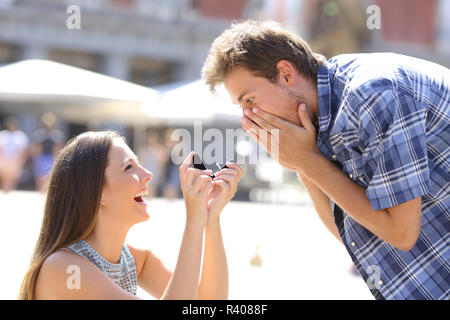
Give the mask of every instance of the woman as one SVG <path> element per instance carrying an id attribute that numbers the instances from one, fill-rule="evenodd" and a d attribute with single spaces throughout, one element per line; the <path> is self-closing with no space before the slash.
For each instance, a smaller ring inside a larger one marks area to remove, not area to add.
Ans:
<path id="1" fill-rule="evenodd" d="M 186 205 L 186 223 L 177 263 L 174 272 L 169 271 L 151 251 L 139 249 L 123 243 L 130 227 L 149 218 L 143 197 L 147 192 L 147 183 L 152 179 L 152 174 L 139 165 L 134 154 L 116 132 L 86 132 L 71 140 L 58 155 L 50 179 L 42 227 L 30 265 L 21 286 L 19 299 L 136 299 L 136 284 L 158 299 L 226 299 L 228 294 L 228 273 L 219 220 L 220 214 L 226 203 L 233 197 L 243 172 L 239 165 L 228 163 L 229 169 L 224 169 L 212 180 L 209 172 L 190 168 L 193 152 L 186 158 L 180 167 L 180 182 Z M 204 232 L 205 242 L 201 280 L 199 280 Z"/>

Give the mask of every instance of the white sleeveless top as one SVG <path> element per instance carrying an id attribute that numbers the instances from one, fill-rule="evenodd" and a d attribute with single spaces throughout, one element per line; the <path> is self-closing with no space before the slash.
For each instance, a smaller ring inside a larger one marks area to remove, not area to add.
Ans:
<path id="1" fill-rule="evenodd" d="M 82 240 L 67 247 L 74 252 L 84 257 L 93 263 L 115 283 L 123 289 L 136 296 L 137 286 L 137 277 L 135 260 L 134 259 L 126 244 L 124 244 L 120 255 L 119 262 L 115 264 L 108 261 L 96 251 L 85 241 Z"/>

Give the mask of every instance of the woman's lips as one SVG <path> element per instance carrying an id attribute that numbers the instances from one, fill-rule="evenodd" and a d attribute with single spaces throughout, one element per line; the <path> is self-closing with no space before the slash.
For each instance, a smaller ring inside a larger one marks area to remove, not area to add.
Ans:
<path id="1" fill-rule="evenodd" d="M 144 199 L 144 196 L 148 194 L 148 190 L 146 189 L 143 190 L 137 193 L 134 197 L 134 201 L 138 203 L 139 204 L 146 206 L 147 205 Z"/>
<path id="2" fill-rule="evenodd" d="M 147 206 L 147 204 L 144 199 L 143 196 L 137 196 L 139 197 L 135 197 L 134 199 L 136 203 L 140 205 Z"/>

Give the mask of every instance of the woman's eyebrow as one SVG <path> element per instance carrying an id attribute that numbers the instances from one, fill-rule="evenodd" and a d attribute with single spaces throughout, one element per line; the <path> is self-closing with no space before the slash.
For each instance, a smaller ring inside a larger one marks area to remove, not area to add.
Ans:
<path id="1" fill-rule="evenodd" d="M 126 163 L 134 160 L 135 162 L 139 163 L 139 161 L 138 157 L 130 157 L 126 159 L 126 161 L 125 159 L 121 165 L 122 168 Z"/>

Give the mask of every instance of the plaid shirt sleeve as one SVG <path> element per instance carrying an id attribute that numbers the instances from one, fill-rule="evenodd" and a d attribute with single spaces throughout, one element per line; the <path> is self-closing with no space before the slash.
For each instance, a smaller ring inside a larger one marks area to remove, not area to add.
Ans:
<path id="1" fill-rule="evenodd" d="M 400 87 L 394 88 L 394 84 L 386 79 L 375 79 L 366 87 L 362 86 L 354 98 L 360 99 L 359 118 L 359 129 L 360 144 L 364 147 L 363 155 L 366 159 L 369 168 L 373 168 L 368 176 L 369 182 L 366 194 L 374 210 L 380 210 L 398 205 L 428 193 L 430 189 L 430 184 L 426 142 L 426 119 L 427 111 L 426 104 L 417 100 Z M 374 92 L 373 88 L 378 88 Z"/>

